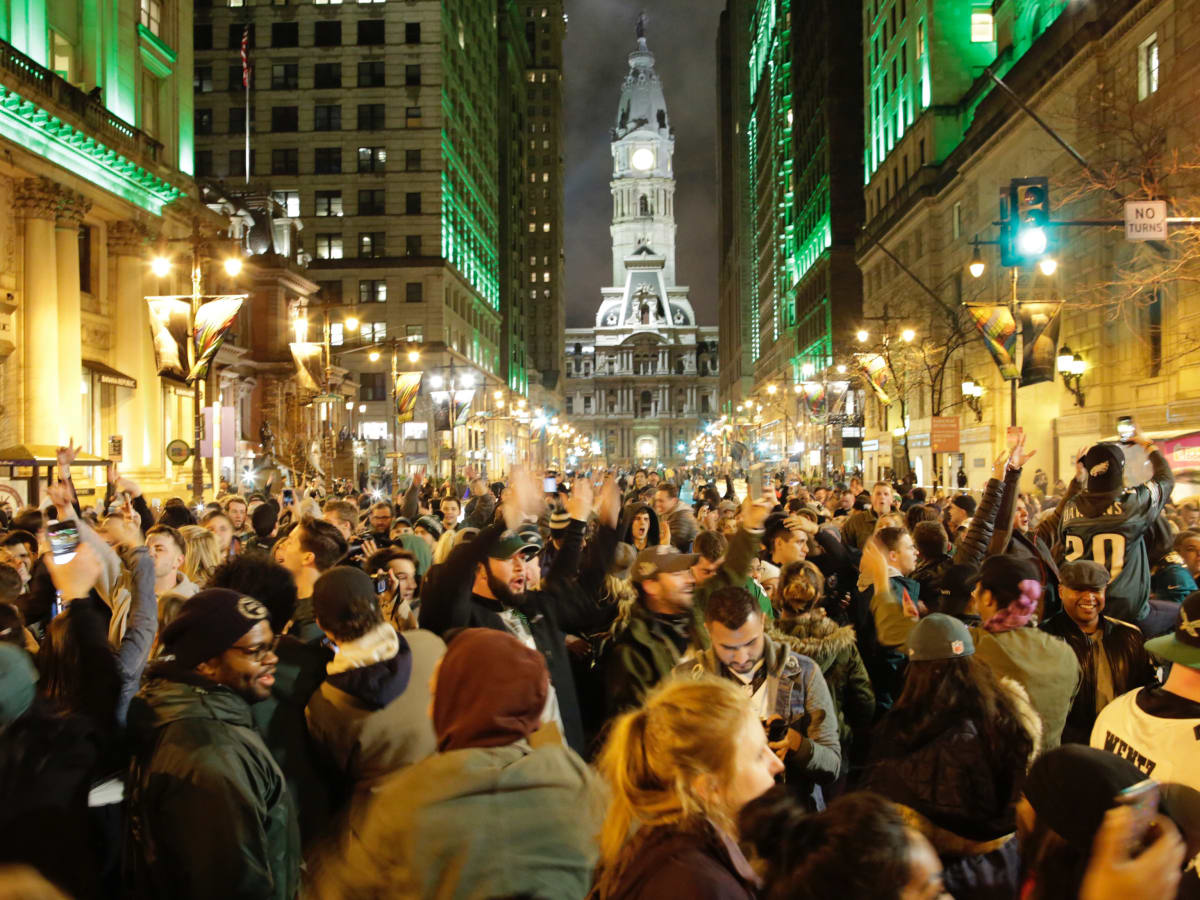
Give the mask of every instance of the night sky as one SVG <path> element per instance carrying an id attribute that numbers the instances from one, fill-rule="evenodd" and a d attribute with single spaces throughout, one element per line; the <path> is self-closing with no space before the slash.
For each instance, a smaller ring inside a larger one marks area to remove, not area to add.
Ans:
<path id="1" fill-rule="evenodd" d="M 655 57 L 675 135 L 674 165 L 676 174 L 677 280 L 691 288 L 690 299 L 700 325 L 716 325 L 718 252 L 717 237 L 715 42 L 723 0 L 566 0 L 569 23 L 564 49 L 566 123 L 565 234 L 568 327 L 592 327 L 601 298 L 600 291 L 611 279 L 610 130 L 615 123 L 622 82 L 628 70 L 627 56 L 636 47 L 635 24 L 640 11 L 648 13 L 647 42 Z"/>

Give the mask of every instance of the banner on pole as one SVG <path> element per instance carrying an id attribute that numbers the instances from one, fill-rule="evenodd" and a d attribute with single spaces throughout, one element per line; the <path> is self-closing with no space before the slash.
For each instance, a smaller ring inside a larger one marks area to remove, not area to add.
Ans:
<path id="1" fill-rule="evenodd" d="M 1058 341 L 1061 319 L 1061 303 L 1023 303 L 1019 309 L 1023 346 L 1021 380 L 1022 386 L 1054 381 Z"/>
<path id="2" fill-rule="evenodd" d="M 930 441 L 930 448 L 932 453 L 956 453 L 960 451 L 960 425 L 958 416 L 935 416 L 931 418 Z"/>
<path id="3" fill-rule="evenodd" d="M 858 363 L 866 375 L 867 379 L 879 400 L 884 406 L 891 405 L 892 399 L 888 391 L 891 377 L 886 359 L 880 354 L 876 353 L 857 354 Z"/>
<path id="4" fill-rule="evenodd" d="M 291 342 L 289 346 L 297 367 L 297 378 L 302 389 L 316 393 L 320 392 L 324 376 L 322 362 L 322 345 L 314 342 Z"/>
<path id="5" fill-rule="evenodd" d="M 1019 373 L 1015 359 L 1016 341 L 1016 325 L 1009 307 L 1000 305 L 993 306 L 973 305 L 968 308 L 988 350 L 999 369 L 1003 379 L 1008 380 L 1018 379 Z"/>
<path id="6" fill-rule="evenodd" d="M 396 374 L 394 387 L 395 395 L 395 412 L 397 425 L 412 421 L 415 412 L 415 408 L 423 372 L 401 372 Z"/>
<path id="7" fill-rule="evenodd" d="M 213 299 L 200 306 L 197 310 L 193 329 L 194 353 L 194 362 L 188 376 L 189 381 L 205 377 L 212 359 L 214 358 L 241 308 L 245 295 L 228 295 Z"/>
<path id="8" fill-rule="evenodd" d="M 188 359 L 190 304 L 187 300 L 167 297 L 147 298 L 149 310 L 149 321 L 157 371 L 160 376 L 170 376 L 184 380 L 188 374 Z"/>

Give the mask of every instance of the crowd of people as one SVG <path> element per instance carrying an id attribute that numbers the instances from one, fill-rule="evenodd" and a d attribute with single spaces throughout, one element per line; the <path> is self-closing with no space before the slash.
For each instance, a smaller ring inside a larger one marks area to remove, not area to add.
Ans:
<path id="1" fill-rule="evenodd" d="M 1029 458 L 1022 439 L 998 458 L 981 493 L 792 476 L 762 467 L 535 473 L 516 469 L 492 484 L 475 475 L 438 481 L 417 470 L 392 493 L 317 481 L 190 506 L 181 499 L 148 502 L 139 485 L 112 468 L 100 503 L 83 503 L 70 479 L 74 448 L 61 448 L 46 507 L 15 511 L 0 542 L 0 898 L 595 898 L 817 898 L 1162 900 L 1200 895 L 1200 507 L 1174 502 L 1171 467 L 1149 440 L 1135 435 L 1153 470 L 1147 482 L 1128 483 L 1123 445 L 1102 442 L 1080 452 L 1074 479 L 1051 490 L 1041 470 L 1021 489 Z"/>

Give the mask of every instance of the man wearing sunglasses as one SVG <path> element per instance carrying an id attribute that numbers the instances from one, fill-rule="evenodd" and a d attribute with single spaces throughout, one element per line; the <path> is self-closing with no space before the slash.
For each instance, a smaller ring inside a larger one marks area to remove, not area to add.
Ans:
<path id="1" fill-rule="evenodd" d="M 129 732 L 134 752 L 127 798 L 130 819 L 128 844 L 135 881 L 146 897 L 205 898 L 219 896 L 294 898 L 298 884 L 300 853 L 299 831 L 284 777 L 253 725 L 250 705 L 269 698 L 278 660 L 267 608 L 257 600 L 230 589 L 212 588 L 195 594 L 161 635 L 164 655 L 150 670 L 129 711 Z"/>

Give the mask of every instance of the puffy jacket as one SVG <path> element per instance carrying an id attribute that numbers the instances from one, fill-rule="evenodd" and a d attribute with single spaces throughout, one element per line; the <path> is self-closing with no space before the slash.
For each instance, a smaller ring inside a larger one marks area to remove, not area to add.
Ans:
<path id="1" fill-rule="evenodd" d="M 372 790 L 357 797 L 346 828 L 337 839 L 324 844 L 310 860 L 312 897 L 331 900 L 479 898 L 524 897 L 540 900 L 580 900 L 587 894 L 598 854 L 595 837 L 603 823 L 604 801 L 599 779 L 574 751 L 556 744 L 533 749 L 525 741 L 488 748 L 471 747 L 438 754 L 384 777 Z"/>
<path id="2" fill-rule="evenodd" d="M 1006 488 L 1006 480 L 990 478 L 986 484 L 975 513 L 971 518 L 971 523 L 966 532 L 956 543 L 953 563 L 979 566 L 988 554 L 989 548 L 995 531 L 997 518 Z M 1019 469 L 1014 474 L 1019 478 Z"/>
<path id="3" fill-rule="evenodd" d="M 436 740 L 429 714 L 431 677 L 446 648 L 442 640 L 429 631 L 413 630 L 399 634 L 400 650 L 392 658 L 328 676 L 307 703 L 306 714 L 310 736 L 336 770 L 354 788 L 367 787 L 385 775 L 432 755 L 436 750 Z"/>
<path id="4" fill-rule="evenodd" d="M 944 553 L 933 559 L 923 559 L 910 575 L 920 586 L 920 596 L 929 610 L 934 611 L 946 612 L 938 607 L 939 590 L 946 571 L 954 562 L 954 554 Z"/>
<path id="5" fill-rule="evenodd" d="M 760 882 L 735 842 L 705 820 L 655 827 L 642 827 L 633 836 L 616 883 L 601 900 L 663 900 L 667 898 L 701 898 L 705 900 L 754 900 Z"/>
<path id="6" fill-rule="evenodd" d="M 876 706 L 875 695 L 864 663 L 855 641 L 854 626 L 840 625 L 826 615 L 824 610 L 819 609 L 792 618 L 780 619 L 770 633 L 796 652 L 813 660 L 822 672 L 836 712 L 839 738 L 842 748 L 842 771 L 848 767 L 848 752 L 856 732 L 863 738 L 873 719 Z"/>
<path id="7" fill-rule="evenodd" d="M 1088 743 L 1099 710 L 1096 707 L 1096 672 L 1094 655 L 1088 638 L 1064 610 L 1042 624 L 1041 630 L 1065 641 L 1072 649 L 1080 663 L 1082 675 L 1079 690 L 1071 707 L 1063 733 L 1063 743 Z M 1154 668 L 1144 648 L 1144 639 L 1140 629 L 1120 620 L 1101 616 L 1102 648 L 1108 659 L 1112 678 L 1113 698 L 1155 682 Z"/>
<path id="8" fill-rule="evenodd" d="M 830 783 L 838 777 L 841 767 L 841 746 L 838 737 L 837 712 L 820 669 L 813 660 L 796 652 L 782 642 L 767 638 L 764 642 L 763 668 L 770 714 L 779 716 L 792 728 L 805 736 L 800 748 L 785 759 L 789 783 L 812 795 L 816 808 L 820 808 L 820 795 L 812 785 Z M 742 684 L 725 666 L 711 648 L 680 661 L 674 670 L 678 675 L 695 677 L 710 674 Z"/>
<path id="9" fill-rule="evenodd" d="M 168 662 L 156 664 L 130 706 L 129 729 L 134 751 L 127 792 L 129 831 L 127 848 L 131 895 L 141 898 L 237 898 L 241 900 L 289 900 L 296 895 L 300 861 L 300 836 L 283 775 L 253 726 L 248 703 L 232 691 Z"/>

